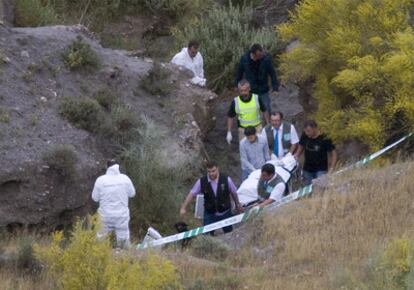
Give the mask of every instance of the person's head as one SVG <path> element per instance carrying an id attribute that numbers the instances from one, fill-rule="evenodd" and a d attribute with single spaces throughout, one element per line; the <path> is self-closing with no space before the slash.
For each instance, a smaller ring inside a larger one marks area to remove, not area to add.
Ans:
<path id="1" fill-rule="evenodd" d="M 242 98 L 246 98 L 250 97 L 250 84 L 247 80 L 243 79 L 238 83 L 238 87 L 239 93 Z"/>
<path id="2" fill-rule="evenodd" d="M 256 61 L 262 59 L 264 55 L 264 51 L 262 46 L 259 44 L 256 43 L 252 45 L 250 49 L 250 54 L 253 60 Z"/>
<path id="3" fill-rule="evenodd" d="M 207 174 L 210 179 L 212 180 L 216 180 L 218 177 L 219 173 L 219 169 L 217 163 L 214 161 L 209 161 L 206 165 L 207 170 Z"/>
<path id="4" fill-rule="evenodd" d="M 106 166 L 107 164 L 107 168 L 112 167 L 114 165 L 118 164 L 116 160 L 114 159 L 110 159 L 109 161 L 108 159 Z"/>
<path id="5" fill-rule="evenodd" d="M 199 47 L 199 43 L 197 41 L 193 40 L 191 40 L 188 44 L 188 52 L 191 58 L 193 58 L 197 55 Z"/>
<path id="6" fill-rule="evenodd" d="M 264 164 L 261 169 L 261 179 L 265 181 L 270 181 L 268 180 L 272 179 L 275 174 L 275 169 L 274 165 L 270 164 L 266 163 L 268 164 Z"/>
<path id="7" fill-rule="evenodd" d="M 254 127 L 249 127 L 251 126 L 244 128 L 244 133 L 247 139 L 250 143 L 254 143 L 256 141 L 257 137 L 256 132 L 256 128 Z"/>
<path id="8" fill-rule="evenodd" d="M 318 129 L 316 121 L 312 120 L 307 120 L 304 124 L 304 132 L 306 136 L 310 138 L 314 138 L 317 137 L 318 133 Z"/>
<path id="9" fill-rule="evenodd" d="M 272 113 L 270 118 L 271 124 L 274 128 L 279 129 L 282 123 L 283 117 L 283 113 L 281 112 L 272 112 Z"/>

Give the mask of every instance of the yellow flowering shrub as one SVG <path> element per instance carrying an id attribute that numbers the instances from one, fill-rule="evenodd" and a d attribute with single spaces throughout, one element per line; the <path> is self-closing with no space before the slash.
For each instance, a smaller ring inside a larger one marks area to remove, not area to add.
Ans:
<path id="1" fill-rule="evenodd" d="M 75 225 L 70 238 L 66 241 L 63 236 L 62 232 L 55 232 L 51 243 L 46 246 L 35 245 L 34 249 L 36 257 L 45 265 L 49 275 L 54 279 L 57 288 L 66 290 L 93 289 L 122 290 L 145 289 L 181 289 L 177 273 L 172 263 L 158 256 L 150 254 L 143 258 L 129 257 L 125 254 L 114 254 L 108 239 L 97 240 L 96 233 L 100 227 L 98 217 L 88 217 L 85 221 L 78 221 Z"/>
<path id="2" fill-rule="evenodd" d="M 278 31 L 282 40 L 286 42 L 298 39 L 297 45 L 281 56 L 281 68 L 284 79 L 299 82 L 311 79 L 315 80 L 314 95 L 318 102 L 318 110 L 315 115 L 323 130 L 338 142 L 350 139 L 358 139 L 373 149 L 380 147 L 391 136 L 411 131 L 414 127 L 414 73 L 414 32 L 409 22 L 409 12 L 413 7 L 414 0 L 305 0 L 300 2 L 296 10 L 291 16 L 291 21 L 278 27 Z"/>

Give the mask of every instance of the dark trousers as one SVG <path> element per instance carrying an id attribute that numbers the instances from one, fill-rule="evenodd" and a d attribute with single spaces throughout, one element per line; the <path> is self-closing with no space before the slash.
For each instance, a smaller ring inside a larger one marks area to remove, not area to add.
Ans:
<path id="1" fill-rule="evenodd" d="M 204 214 L 203 225 L 204 226 L 223 220 L 229 218 L 233 216 L 231 210 L 228 210 L 224 215 L 218 216 L 214 214 L 208 213 L 205 210 Z M 225 234 L 226 233 L 230 232 L 234 229 L 233 228 L 232 226 L 227 226 L 222 228 Z M 209 233 L 211 234 L 209 235 L 214 235 L 214 231 L 213 231 Z"/>

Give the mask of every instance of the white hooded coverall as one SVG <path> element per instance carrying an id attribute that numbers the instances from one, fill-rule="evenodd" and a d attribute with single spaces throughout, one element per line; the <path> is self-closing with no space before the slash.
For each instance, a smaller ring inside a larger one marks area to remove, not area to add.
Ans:
<path id="1" fill-rule="evenodd" d="M 187 46 L 186 48 L 185 46 L 184 48 L 172 58 L 171 63 L 181 66 L 182 66 L 190 70 L 194 73 L 194 77 L 191 80 L 192 83 L 201 86 L 205 86 L 206 82 L 206 80 L 204 77 L 203 58 L 199 51 L 193 59 L 190 55 L 189 55 Z"/>
<path id="2" fill-rule="evenodd" d="M 120 165 L 116 164 L 107 169 L 106 174 L 99 177 L 98 178 L 95 183 L 92 194 L 92 198 L 95 202 L 99 202 L 98 212 L 102 220 L 102 230 L 98 233 L 98 237 L 106 236 L 111 231 L 115 231 L 118 246 L 119 245 L 124 242 L 129 245 L 130 234 L 129 231 L 129 223 L 130 217 L 128 205 L 128 199 L 135 196 L 135 189 L 129 177 L 120 173 L 119 166 Z"/>

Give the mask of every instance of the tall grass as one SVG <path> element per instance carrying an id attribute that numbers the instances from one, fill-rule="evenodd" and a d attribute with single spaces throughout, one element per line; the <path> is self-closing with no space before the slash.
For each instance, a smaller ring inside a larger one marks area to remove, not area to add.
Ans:
<path id="1" fill-rule="evenodd" d="M 188 281 L 188 287 L 196 285 L 201 280 L 208 285 L 212 278 L 224 268 L 228 272 L 224 276 L 232 275 L 232 270 L 237 271 L 240 284 L 250 289 L 396 289 L 412 289 L 408 287 L 412 284 L 411 275 L 404 275 L 411 266 L 412 255 L 408 254 L 404 257 L 404 249 L 411 249 L 407 245 L 411 245 L 414 240 L 414 225 L 410 222 L 414 217 L 412 198 L 414 187 L 412 177 L 414 173 L 414 162 L 393 165 L 383 169 L 356 170 L 337 177 L 326 191 L 319 190 L 310 198 L 295 202 L 263 216 L 262 220 L 249 225 L 244 234 L 239 233 L 228 239 L 244 239 L 243 245 L 229 253 L 227 258 L 223 257 L 218 263 L 201 266 L 200 261 L 192 258 L 176 258 L 176 264 L 185 281 Z M 390 242 L 405 235 L 403 242 Z M 399 277 L 404 277 L 403 282 L 394 283 Z M 204 257 L 208 258 L 208 251 Z"/>
<path id="2" fill-rule="evenodd" d="M 122 164 L 128 174 L 132 180 L 137 189 L 137 197 L 132 201 L 131 208 L 131 226 L 134 230 L 139 229 L 141 236 L 149 226 L 154 226 L 163 233 L 171 233 L 173 226 L 179 219 L 179 208 L 188 190 L 189 183 L 200 172 L 198 158 L 190 153 L 186 154 L 180 149 L 174 139 L 167 135 L 167 131 L 161 128 L 148 118 L 144 118 L 142 127 L 138 129 L 140 133 L 140 139 L 124 150 L 121 156 Z"/>

